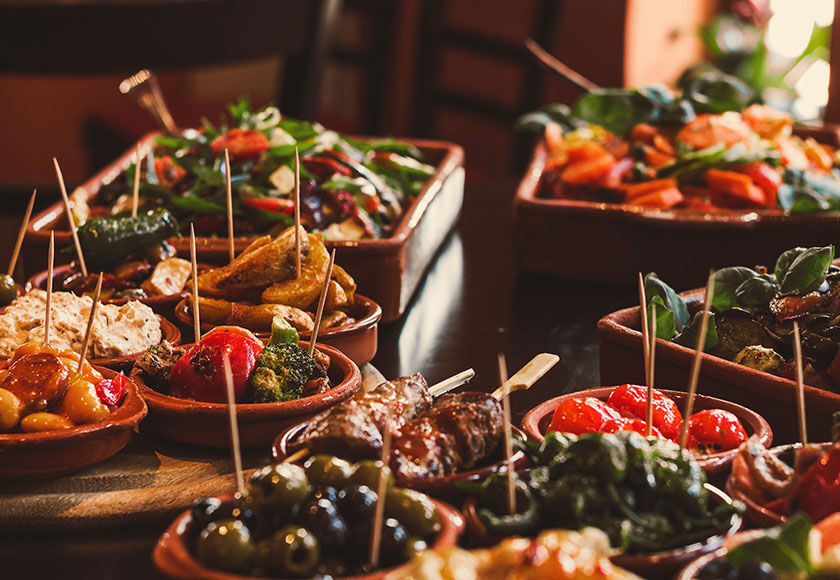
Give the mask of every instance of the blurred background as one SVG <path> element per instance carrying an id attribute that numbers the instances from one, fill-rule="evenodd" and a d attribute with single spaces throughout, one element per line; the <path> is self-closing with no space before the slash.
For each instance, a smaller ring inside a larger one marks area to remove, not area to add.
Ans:
<path id="1" fill-rule="evenodd" d="M 712 66 L 739 77 L 758 90 L 766 102 L 793 112 L 803 122 L 818 122 L 835 109 L 828 101 L 830 79 L 829 50 L 836 0 L 602 0 L 583 2 L 568 0 L 299 0 L 175 0 L 0 0 L 0 187 L 6 212 L 19 214 L 32 187 L 43 189 L 40 206 L 54 199 L 57 191 L 50 157 L 59 157 L 70 189 L 83 181 L 156 126 L 145 112 L 116 89 L 120 81 L 146 63 L 157 71 L 168 103 L 179 126 L 194 126 L 203 116 L 217 122 L 227 103 L 246 93 L 257 106 L 276 99 L 286 114 L 312 116 L 328 127 L 359 134 L 434 138 L 458 142 L 466 149 L 468 180 L 491 179 L 521 171 L 530 153 L 530 138 L 515 134 L 511 126 L 519 115 L 551 102 L 571 102 L 579 90 L 537 62 L 522 44 L 530 36 L 572 68 L 602 86 L 630 86 L 655 83 L 672 84 L 689 69 Z"/>

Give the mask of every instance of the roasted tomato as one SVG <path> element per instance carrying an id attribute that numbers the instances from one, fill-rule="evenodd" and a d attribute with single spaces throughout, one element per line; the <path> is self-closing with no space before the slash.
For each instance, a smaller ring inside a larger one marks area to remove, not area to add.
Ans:
<path id="1" fill-rule="evenodd" d="M 154 160 L 154 171 L 158 181 L 162 186 L 170 188 L 179 182 L 186 176 L 186 170 L 174 164 L 171 156 L 167 155 Z"/>
<path id="2" fill-rule="evenodd" d="M 603 401 L 593 397 L 567 399 L 560 404 L 555 411 L 548 431 L 571 433 L 579 435 L 584 433 L 601 431 L 605 423 L 611 420 L 621 420 L 622 418 L 618 411 Z"/>
<path id="3" fill-rule="evenodd" d="M 170 375 L 170 392 L 173 396 L 209 402 L 224 403 L 227 399 L 223 361 L 225 356 L 229 356 L 233 378 L 234 396 L 237 401 L 242 397 L 248 388 L 250 378 L 263 347 L 260 342 L 246 335 L 235 332 L 212 332 L 190 348 L 175 364 Z"/>
<path id="4" fill-rule="evenodd" d="M 747 439 L 747 435 L 737 416 L 730 412 L 722 409 L 708 409 L 693 414 L 689 419 L 688 436 L 686 444 L 689 449 L 697 449 L 705 453 L 714 453 L 737 448 Z"/>
<path id="5" fill-rule="evenodd" d="M 216 156 L 223 155 L 225 149 L 228 149 L 231 161 L 235 161 L 259 158 L 262 153 L 268 149 L 270 145 L 269 141 L 265 135 L 259 131 L 255 130 L 237 129 L 233 129 L 213 140 L 211 144 L 211 148 Z"/>
<path id="6" fill-rule="evenodd" d="M 642 435 L 647 435 L 646 428 L 646 421 L 639 419 L 634 419 L 623 418 L 619 419 L 611 419 L 605 422 L 600 431 L 603 433 L 614 433 L 620 431 L 633 431 Z M 654 426 L 652 426 L 650 435 L 654 437 L 663 438 L 662 433 Z"/>
<path id="7" fill-rule="evenodd" d="M 615 388 L 610 395 L 607 402 L 625 416 L 638 418 L 643 420 L 643 425 L 646 418 L 647 394 L 647 387 L 636 385 L 625 384 Z M 652 425 L 660 431 L 666 438 L 673 439 L 678 435 L 682 420 L 682 416 L 675 402 L 654 388 L 652 398 L 652 404 L 653 410 Z"/>

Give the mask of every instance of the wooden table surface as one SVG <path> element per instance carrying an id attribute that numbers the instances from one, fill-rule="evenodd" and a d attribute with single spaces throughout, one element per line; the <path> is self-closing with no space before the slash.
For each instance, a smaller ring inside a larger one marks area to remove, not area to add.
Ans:
<path id="1" fill-rule="evenodd" d="M 558 353 L 562 360 L 529 391 L 512 395 L 512 406 L 516 422 L 534 404 L 562 393 L 599 385 L 596 322 L 601 316 L 635 301 L 634 288 L 608 288 L 516 273 L 512 247 L 511 205 L 517 179 L 467 183 L 464 212 L 457 228 L 448 239 L 404 319 L 380 328 L 379 351 L 373 363 L 387 378 L 422 371 L 430 383 L 472 366 L 477 372 L 470 389 L 491 391 L 497 386 L 496 361 L 498 351 L 506 352 L 511 373 L 540 352 Z M 11 529 L 0 529 L 0 578 L 119 578 L 123 580 L 158 577 L 151 565 L 150 552 L 164 524 L 117 531 L 67 534 L 27 534 Z M 575 248 L 556 248 L 558 261 Z M 595 238 L 580 243 L 599 243 Z"/>

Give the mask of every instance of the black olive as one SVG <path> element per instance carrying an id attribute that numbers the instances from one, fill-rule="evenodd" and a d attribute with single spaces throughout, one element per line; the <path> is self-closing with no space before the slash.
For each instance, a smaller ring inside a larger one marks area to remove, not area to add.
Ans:
<path id="1" fill-rule="evenodd" d="M 266 571 L 274 575 L 283 576 L 308 577 L 315 571 L 319 564 L 321 556 L 319 543 L 316 537 L 307 530 L 296 526 L 286 526 L 279 530 L 271 536 L 261 541 L 257 546 L 255 559 L 258 565 Z"/>
<path id="2" fill-rule="evenodd" d="M 383 521 L 382 528 L 378 569 L 385 568 L 407 561 L 406 555 L 409 537 L 405 528 L 395 518 L 387 518 Z M 370 553 L 371 531 L 371 519 L 353 528 L 348 537 L 348 551 L 364 561 L 368 560 Z"/>
<path id="3" fill-rule="evenodd" d="M 376 492 L 370 488 L 364 485 L 357 485 L 341 490 L 338 495 L 337 506 L 339 511 L 346 521 L 352 524 L 355 524 L 372 518 L 376 508 L 377 496 Z"/>
<path id="4" fill-rule="evenodd" d="M 319 499 L 313 498 L 301 505 L 294 518 L 296 522 L 307 529 L 317 538 L 324 548 L 334 548 L 344 545 L 347 533 L 347 525 L 337 510 L 335 504 L 327 499 Z"/>
<path id="5" fill-rule="evenodd" d="M 698 580 L 726 580 L 732 577 L 737 571 L 732 564 L 723 558 L 716 558 L 704 566 L 698 573 Z"/>
<path id="6" fill-rule="evenodd" d="M 17 287 L 15 282 L 12 277 L 5 273 L 4 275 L 0 276 L 0 305 L 4 306 L 11 303 L 17 297 Z"/>
<path id="7" fill-rule="evenodd" d="M 224 502 L 215 496 L 194 500 L 191 510 L 192 522 L 191 526 L 193 530 L 200 531 L 207 527 L 211 522 L 223 519 L 234 519 L 241 520 L 253 530 L 255 523 L 255 518 L 253 510 L 249 507 L 244 505 L 240 499 L 229 500 Z"/>
<path id="8" fill-rule="evenodd" d="M 326 499 L 330 501 L 334 504 L 337 502 L 339 493 L 337 489 L 333 487 L 323 487 L 313 491 L 311 498 L 316 499 Z"/>
<path id="9" fill-rule="evenodd" d="M 739 568 L 734 580 L 776 580 L 777 576 L 771 566 L 767 562 L 761 561 L 756 561 L 743 564 Z"/>

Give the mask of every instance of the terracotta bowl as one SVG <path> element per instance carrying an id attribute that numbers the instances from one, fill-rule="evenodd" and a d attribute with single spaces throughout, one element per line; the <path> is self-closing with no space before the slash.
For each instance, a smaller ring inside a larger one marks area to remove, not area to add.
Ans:
<path id="1" fill-rule="evenodd" d="M 724 533 L 711 537 L 705 541 L 668 551 L 649 554 L 621 554 L 610 558 L 614 564 L 647 578 L 656 577 L 667 577 L 681 566 L 703 554 L 716 550 L 723 544 L 726 538 L 736 533 L 744 523 L 740 515 L 735 514 L 728 529 Z M 489 532 L 478 516 L 476 499 L 470 496 L 464 503 L 463 512 L 470 538 L 479 545 L 484 546 L 494 545 L 503 539 Z M 707 483 L 706 488 L 720 503 L 731 503 L 732 499 L 720 489 Z"/>
<path id="2" fill-rule="evenodd" d="M 54 477 L 77 471 L 111 457 L 128 443 L 136 426 L 147 415 L 147 406 L 139 394 L 137 386 L 131 379 L 126 384 L 126 396 L 121 405 L 102 422 L 74 427 L 70 429 L 31 433 L 18 433 L 0 434 L 0 480 L 39 479 Z M 107 378 L 112 378 L 118 374 L 106 368 L 96 367 Z"/>
<path id="3" fill-rule="evenodd" d="M 171 578 L 198 580 L 245 580 L 249 577 L 206 568 L 195 560 L 188 546 L 187 538 L 190 532 L 191 516 L 188 510 L 176 518 L 159 539 L 153 551 L 152 558 L 155 565 L 163 574 Z M 448 504 L 432 499 L 441 517 L 441 529 L 431 549 L 444 549 L 454 546 L 464 529 L 464 520 L 460 513 Z M 343 577 L 343 580 L 381 580 L 390 573 L 399 571 L 399 566 L 360 576 Z M 219 497 L 223 500 L 233 499 L 231 495 Z"/>
<path id="4" fill-rule="evenodd" d="M 118 357 L 90 359 L 90 363 L 117 371 L 129 371 L 142 353 L 135 354 Z M 170 344 L 175 345 L 180 344 L 181 338 L 180 330 L 173 324 L 158 314 L 157 316 L 160 322 L 162 336 L 162 340 L 167 340 Z"/>
<path id="5" fill-rule="evenodd" d="M 574 398 L 591 397 L 606 400 L 615 387 L 600 387 L 567 394 L 547 400 L 531 410 L 523 417 L 522 427 L 529 437 L 537 441 L 543 441 L 555 409 L 565 400 Z M 761 444 L 768 448 L 772 442 L 773 433 L 769 424 L 762 416 L 744 407 L 725 400 L 696 394 L 694 405 L 695 412 L 707 409 L 724 409 L 736 415 L 744 427 L 748 437 L 752 435 L 758 435 Z M 739 450 L 734 449 L 712 454 L 694 456 L 704 472 L 713 473 L 721 471 L 728 467 Z M 680 391 L 658 390 L 676 402 L 679 408 L 683 408 L 686 394 Z"/>
<path id="6" fill-rule="evenodd" d="M 337 248 L 339 262 L 353 277 L 360 288 L 365 289 L 382 308 L 384 321 L 393 321 L 403 314 L 436 254 L 459 217 L 464 198 L 464 151 L 459 145 L 443 141 L 400 139 L 419 148 L 428 163 L 436 167 L 435 173 L 425 184 L 423 188 L 407 205 L 389 237 L 376 240 L 358 240 L 326 241 L 328 249 Z M 28 226 L 24 253 L 42 259 L 49 240 L 50 230 L 55 230 L 55 244 L 64 245 L 71 243 L 63 203 L 59 201 L 33 216 Z M 114 161 L 79 186 L 90 198 L 94 198 L 102 186 L 120 178 L 133 159 L 138 146 L 142 155 L 151 150 L 159 133 L 155 132 L 146 135 Z M 197 237 L 197 260 L 212 262 L 226 262 L 228 247 L 226 237 Z M 172 242 L 180 256 L 189 258 L 189 238 L 171 238 Z M 236 237 L 235 246 L 237 252 L 242 251 L 257 235 Z M 34 262 L 25 258 L 26 264 Z"/>
<path id="7" fill-rule="evenodd" d="M 498 452 L 494 457 L 490 458 L 474 469 L 447 476 L 422 479 L 396 479 L 396 485 L 400 487 L 408 487 L 431 496 L 454 500 L 463 497 L 454 484 L 461 482 L 481 481 L 493 473 L 503 468 L 506 463 Z M 308 424 L 308 420 L 290 427 L 279 434 L 272 445 L 272 456 L 275 461 L 281 462 L 289 455 L 288 450 L 289 445 L 301 432 Z M 527 459 L 522 451 L 516 451 L 512 457 L 515 468 L 520 469 L 526 467 Z M 512 430 L 524 439 L 526 434 L 514 426 Z M 303 463 L 303 459 L 297 463 Z"/>
<path id="8" fill-rule="evenodd" d="M 236 405 L 241 446 L 248 448 L 269 446 L 279 432 L 310 417 L 335 404 L 350 398 L 361 386 L 361 374 L 357 365 L 339 351 L 319 343 L 318 348 L 330 356 L 331 364 L 328 373 L 333 387 L 327 392 L 284 402 Z M 230 447 L 230 434 L 228 424 L 228 408 L 226 404 L 195 401 L 162 394 L 147 386 L 135 369 L 130 376 L 138 383 L 139 392 L 146 401 L 151 411 L 145 426 L 168 438 L 188 444 L 222 448 Z M 307 346 L 306 342 L 301 342 L 301 346 Z"/>
<path id="9" fill-rule="evenodd" d="M 701 570 L 707 565 L 713 561 L 724 558 L 728 553 L 728 551 L 745 542 L 756 538 L 764 534 L 764 530 L 749 530 L 732 535 L 727 538 L 721 547 L 714 551 L 706 554 L 689 563 L 676 574 L 673 580 L 693 580 L 697 578 Z"/>
<path id="10" fill-rule="evenodd" d="M 125 298 L 111 298 L 102 300 L 102 303 L 120 306 L 125 304 L 131 300 L 135 300 L 148 306 L 157 313 L 163 316 L 171 316 L 174 306 L 183 298 L 189 295 L 189 292 L 180 292 L 175 294 L 162 296 L 155 296 L 144 298 L 133 299 Z M 32 288 L 36 288 L 46 290 L 48 271 L 45 270 L 34 275 L 28 281 L 28 285 Z M 65 264 L 54 268 L 54 280 L 58 281 L 65 277 L 68 272 L 76 268 L 71 264 Z"/>
<path id="11" fill-rule="evenodd" d="M 351 313 L 355 319 L 353 323 L 320 330 L 318 336 L 318 342 L 331 346 L 341 351 L 360 367 L 370 362 L 375 356 L 377 348 L 378 323 L 382 316 L 382 309 L 372 300 L 363 296 L 356 294 Z M 193 322 L 191 297 L 187 296 L 180 300 L 175 307 L 174 313 L 177 321 L 186 327 L 193 328 Z M 211 330 L 217 325 L 202 323 L 201 328 L 203 333 Z M 311 336 L 310 330 L 299 333 L 302 340 L 308 340 Z M 270 337 L 270 332 L 255 332 L 257 337 L 266 338 Z"/>
<path id="12" fill-rule="evenodd" d="M 700 372 L 700 389 L 704 394 L 732 401 L 760 413 L 773 427 L 776 443 L 793 443 L 799 440 L 795 416 L 797 392 L 796 382 L 704 353 Z M 600 380 L 606 384 L 644 383 L 642 341 L 640 329 L 640 308 L 636 306 L 608 314 L 598 322 Z M 690 372 L 695 356 L 695 349 L 658 339 L 656 349 L 656 377 L 659 384 L 689 385 Z M 810 386 L 805 384 L 805 403 L 808 414 L 809 440 L 822 441 L 831 430 L 833 412 L 840 410 L 840 393 Z M 679 294 L 689 302 L 697 302 L 702 295 L 702 290 L 693 290 Z M 727 260 L 719 263 L 734 263 Z"/>
<path id="13" fill-rule="evenodd" d="M 730 474 L 725 485 L 726 491 L 734 498 L 744 503 L 746 507 L 745 517 L 753 525 L 761 527 L 770 527 L 782 524 L 787 520 L 787 516 L 779 514 L 768 509 L 758 503 L 748 494 L 734 477 Z M 791 466 L 793 465 L 796 450 L 803 446 L 799 443 L 779 446 L 772 448 L 771 452 Z M 827 449 L 833 446 L 832 442 L 815 444 L 822 449 Z"/>

